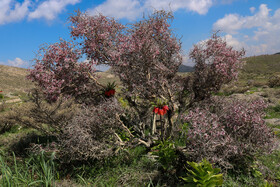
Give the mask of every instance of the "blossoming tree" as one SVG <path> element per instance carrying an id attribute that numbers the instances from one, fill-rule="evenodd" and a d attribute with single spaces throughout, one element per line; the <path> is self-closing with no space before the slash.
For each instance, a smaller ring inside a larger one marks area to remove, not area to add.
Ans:
<path id="1" fill-rule="evenodd" d="M 102 102 L 106 97 L 99 92 L 105 87 L 97 83 L 93 65 L 110 65 L 114 74 L 119 77 L 123 87 L 122 95 L 128 102 L 133 117 L 130 123 L 137 134 L 145 138 L 145 130 L 150 129 L 154 135 L 155 123 L 151 124 L 153 112 L 152 102 L 159 98 L 166 103 L 166 108 L 159 108 L 158 113 L 162 121 L 162 116 L 166 116 L 166 124 L 161 127 L 161 135 L 170 136 L 173 125 L 175 111 L 179 108 L 179 115 L 194 103 L 209 98 L 212 93 L 218 91 L 223 83 L 227 83 L 237 77 L 237 71 L 241 63 L 240 59 L 244 55 L 244 51 L 237 51 L 228 46 L 224 40 L 215 34 L 203 45 L 195 45 L 189 56 L 196 62 L 195 71 L 192 75 L 183 78 L 177 74 L 178 67 L 182 64 L 181 45 L 180 40 L 175 36 L 170 28 L 170 24 L 173 18 L 172 14 L 164 11 L 158 11 L 143 20 L 128 25 L 124 25 L 111 18 L 101 15 L 90 16 L 85 13 L 78 12 L 70 17 L 72 42 L 65 41 L 42 48 L 42 54 L 35 60 L 36 64 L 28 77 L 39 85 L 50 101 L 55 101 L 59 95 L 76 98 L 77 100 L 88 104 Z M 115 91 L 106 90 L 105 96 L 114 95 Z M 87 58 L 87 62 L 78 62 L 84 54 Z"/>

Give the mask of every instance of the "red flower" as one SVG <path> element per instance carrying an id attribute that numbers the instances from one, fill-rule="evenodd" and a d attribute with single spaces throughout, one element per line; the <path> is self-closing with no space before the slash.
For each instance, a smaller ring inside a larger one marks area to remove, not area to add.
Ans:
<path id="1" fill-rule="evenodd" d="M 159 109 L 158 114 L 160 115 L 164 115 L 165 114 L 163 109 Z"/>
<path id="2" fill-rule="evenodd" d="M 113 89 L 112 89 L 108 92 L 110 92 L 110 95 L 114 95 L 115 94 L 115 90 Z"/>
<path id="3" fill-rule="evenodd" d="M 108 97 L 109 97 L 115 94 L 115 90 L 114 89 L 110 89 L 112 90 L 107 91 L 106 90 L 104 94 Z"/>
<path id="4" fill-rule="evenodd" d="M 168 106 L 166 105 L 160 108 L 156 107 L 154 107 L 153 112 L 160 115 L 164 115 L 168 112 L 166 111 L 169 110 Z"/>
<path id="5" fill-rule="evenodd" d="M 0 93 L 2 92 L 4 91 L 0 91 Z"/>
<path id="6" fill-rule="evenodd" d="M 165 111 L 170 109 L 168 107 L 166 104 L 164 107 L 163 105 L 163 108 Z"/>
<path id="7" fill-rule="evenodd" d="M 109 91 L 105 91 L 105 95 L 109 97 L 110 95 Z"/>
<path id="8" fill-rule="evenodd" d="M 155 107 L 154 106 L 153 112 L 157 114 L 159 110 L 159 108 Z"/>

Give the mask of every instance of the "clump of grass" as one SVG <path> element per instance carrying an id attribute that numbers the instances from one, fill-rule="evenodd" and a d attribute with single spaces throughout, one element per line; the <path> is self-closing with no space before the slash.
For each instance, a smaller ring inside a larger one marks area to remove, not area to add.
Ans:
<path id="1" fill-rule="evenodd" d="M 54 186 L 55 178 L 57 178 L 54 161 L 54 153 L 47 159 L 42 151 L 41 154 L 36 156 L 32 156 L 26 161 L 22 163 L 18 162 L 14 153 L 13 156 L 13 164 L 9 164 L 0 154 L 0 168 L 1 175 L 0 182 L 0 186 L 10 187 L 15 186 L 43 186 L 47 187 L 50 186 Z"/>
<path id="2" fill-rule="evenodd" d="M 104 160 L 97 160 L 89 161 L 85 163 L 71 163 L 71 168 L 67 168 L 68 171 L 62 175 L 71 176 L 71 179 L 76 181 L 83 186 L 146 186 L 151 183 L 152 185 L 151 180 L 157 171 L 157 165 L 151 159 L 147 158 L 146 154 L 148 151 L 146 147 L 138 146 L 134 148 L 127 149 L 120 151 L 118 155 L 107 158 Z"/>

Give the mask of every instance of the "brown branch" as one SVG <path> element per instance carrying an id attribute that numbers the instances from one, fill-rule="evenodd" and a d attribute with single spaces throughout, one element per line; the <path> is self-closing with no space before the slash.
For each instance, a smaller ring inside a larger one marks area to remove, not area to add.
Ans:
<path id="1" fill-rule="evenodd" d="M 89 78 L 90 78 L 95 81 L 95 83 L 103 88 L 105 88 L 105 86 L 104 86 L 100 83 L 88 72 Z"/>
<path id="2" fill-rule="evenodd" d="M 119 115 L 117 113 L 116 115 L 117 119 L 121 124 L 124 129 L 129 133 L 130 137 L 134 137 L 134 136 L 130 131 L 124 124 L 120 119 Z"/>

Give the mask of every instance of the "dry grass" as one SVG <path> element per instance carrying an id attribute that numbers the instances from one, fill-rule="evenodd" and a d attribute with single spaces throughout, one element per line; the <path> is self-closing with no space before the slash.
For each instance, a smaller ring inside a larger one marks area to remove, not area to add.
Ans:
<path id="1" fill-rule="evenodd" d="M 27 80 L 26 77 L 27 73 L 28 75 L 28 70 L 23 68 L 12 67 L 10 66 L 0 65 L 0 90 L 2 90 L 5 96 L 16 95 L 16 96 L 28 92 L 28 90 L 34 86 L 32 82 Z"/>

